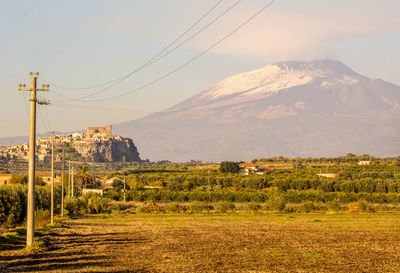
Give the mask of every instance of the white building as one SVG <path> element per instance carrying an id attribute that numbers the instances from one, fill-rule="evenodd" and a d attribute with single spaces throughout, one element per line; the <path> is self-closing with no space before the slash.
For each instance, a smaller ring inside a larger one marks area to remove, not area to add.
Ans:
<path id="1" fill-rule="evenodd" d="M 359 160 L 358 165 L 370 165 L 371 161 L 360 161 Z"/>

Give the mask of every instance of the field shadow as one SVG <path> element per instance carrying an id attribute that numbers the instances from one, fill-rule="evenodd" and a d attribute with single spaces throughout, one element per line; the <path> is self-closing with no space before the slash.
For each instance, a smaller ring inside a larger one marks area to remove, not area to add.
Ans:
<path id="1" fill-rule="evenodd" d="M 102 255 L 92 255 L 87 253 L 77 252 L 65 252 L 61 253 L 53 252 L 39 253 L 21 255 L 14 255 L 6 257 L 6 260 L 0 262 L 0 272 L 43 272 L 55 270 L 64 270 L 67 272 L 71 270 L 79 270 L 92 267 L 99 267 L 104 268 L 110 266 L 109 257 Z"/>
<path id="2" fill-rule="evenodd" d="M 111 267 L 119 266 L 114 263 L 113 258 L 114 253 L 110 252 L 109 255 L 103 252 L 99 254 L 92 250 L 97 248 L 106 249 L 110 246 L 115 246 L 127 244 L 139 244 L 147 242 L 148 240 L 139 236 L 138 238 L 130 238 L 129 233 L 96 233 L 90 234 L 68 233 L 67 234 L 51 232 L 41 234 L 40 238 L 45 238 L 49 240 L 51 245 L 49 249 L 35 253 L 23 252 L 25 245 L 25 241 L 21 240 L 12 245 L 7 249 L 0 251 L 0 272 L 35 272 L 62 271 L 66 272 L 75 271 L 84 272 L 89 269 L 92 272 L 102 272 L 106 271 L 117 272 L 151 272 L 145 269 L 126 271 L 121 271 L 116 268 L 116 271 L 112 271 Z M 16 252 L 13 250 L 22 250 Z"/>

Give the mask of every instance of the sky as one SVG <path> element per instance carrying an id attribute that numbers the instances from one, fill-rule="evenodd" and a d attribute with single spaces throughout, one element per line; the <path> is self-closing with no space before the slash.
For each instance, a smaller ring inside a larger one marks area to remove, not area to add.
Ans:
<path id="1" fill-rule="evenodd" d="M 60 87 L 77 88 L 91 87 L 118 79 L 140 67 L 169 44 L 214 6 L 220 0 L 154 0 L 150 1 L 118 0 L 53 1 L 47 0 L 0 0 L 0 137 L 27 135 L 29 126 L 28 92 L 17 91 L 18 83 L 30 84 L 29 71 L 40 72 L 38 84 L 50 84 L 50 92 L 38 92 L 39 99 L 50 99 L 50 106 L 38 106 L 38 133 L 53 131 L 67 132 L 84 129 L 88 126 L 102 126 L 136 119 L 154 111 L 166 109 L 210 87 L 228 76 L 257 69 L 275 62 L 294 60 L 309 60 L 329 58 L 341 61 L 357 72 L 373 79 L 378 78 L 400 85 L 400 2 L 396 0 L 302 0 L 278 0 L 248 24 L 205 54 L 180 70 L 159 81 L 131 94 L 106 101 L 93 101 L 122 94 L 152 82 L 185 63 L 221 39 L 254 14 L 269 1 L 259 0 L 224 0 L 194 28 L 179 41 L 184 40 L 212 21 L 220 14 L 229 9 L 222 17 L 192 39 L 165 57 L 108 89 L 101 91 L 104 86 L 88 89 L 65 89 Z M 71 101 L 70 98 L 81 98 L 87 96 L 84 100 Z"/>

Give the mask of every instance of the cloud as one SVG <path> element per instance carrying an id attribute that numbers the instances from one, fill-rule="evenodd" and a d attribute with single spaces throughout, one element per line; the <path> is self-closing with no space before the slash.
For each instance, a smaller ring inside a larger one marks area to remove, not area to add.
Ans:
<path id="1" fill-rule="evenodd" d="M 308 1 L 301 11 L 296 11 L 287 4 L 279 6 L 280 2 L 262 14 L 249 24 L 213 50 L 214 53 L 233 55 L 248 55 L 263 58 L 274 57 L 281 60 L 301 58 L 334 57 L 335 53 L 332 49 L 333 44 L 357 38 L 372 37 L 384 31 L 400 30 L 400 16 L 389 9 L 399 5 L 395 2 L 388 1 L 381 6 L 385 7 L 378 10 L 376 4 L 370 1 L 349 0 L 348 5 L 334 4 L 317 1 Z M 161 3 L 144 5 L 135 9 L 125 9 L 106 17 L 97 19 L 92 23 L 103 31 L 109 31 L 128 38 L 149 42 L 166 44 L 179 34 L 206 10 L 212 2 L 202 4 L 185 1 L 175 0 Z M 186 44 L 184 48 L 200 51 L 210 46 L 228 33 L 253 14 L 262 5 L 261 1 L 257 1 L 261 3 L 243 3 L 193 40 Z M 213 16 L 225 9 L 234 2 L 230 2 L 216 10 Z M 314 4 L 318 7 L 311 8 Z"/>
<path id="2" fill-rule="evenodd" d="M 388 17 L 377 17 L 376 14 L 364 13 L 346 12 L 342 13 L 317 14 L 309 15 L 288 13 L 272 14 L 271 13 L 252 23 L 236 34 L 222 45 L 215 49 L 216 52 L 226 54 L 254 55 L 259 57 L 279 55 L 281 60 L 299 58 L 303 58 L 305 54 L 311 57 L 321 57 L 316 55 L 320 55 L 324 56 L 333 54 L 330 49 L 331 44 L 357 38 L 374 36 L 381 32 L 395 29 L 400 30 L 400 18 Z M 232 26 L 239 23 L 235 22 L 231 22 Z M 205 43 L 197 49 L 205 47 Z"/>

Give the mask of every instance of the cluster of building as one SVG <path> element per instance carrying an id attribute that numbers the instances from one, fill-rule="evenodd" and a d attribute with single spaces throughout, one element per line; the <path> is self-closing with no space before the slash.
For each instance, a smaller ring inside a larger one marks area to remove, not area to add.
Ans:
<path id="1" fill-rule="evenodd" d="M 0 146 L 0 159 L 12 160 L 17 159 L 28 160 L 29 149 L 29 145 L 27 144 L 20 144 L 22 145 L 4 146 Z"/>
<path id="2" fill-rule="evenodd" d="M 101 142 L 112 139 L 120 140 L 123 139 L 119 136 L 112 136 L 112 129 L 111 125 L 107 125 L 104 127 L 88 127 L 85 133 L 81 132 L 64 135 L 55 135 L 54 140 L 54 145 L 59 147 L 66 144 L 87 144 L 95 142 Z M 24 144 L 9 146 L 0 146 L 0 159 L 13 160 L 28 160 L 29 156 L 29 144 Z M 52 143 L 51 137 L 43 137 L 37 139 L 36 144 L 36 156 L 39 161 L 46 161 L 51 159 L 51 152 Z M 60 155 L 56 155 L 56 160 L 59 160 Z"/>

